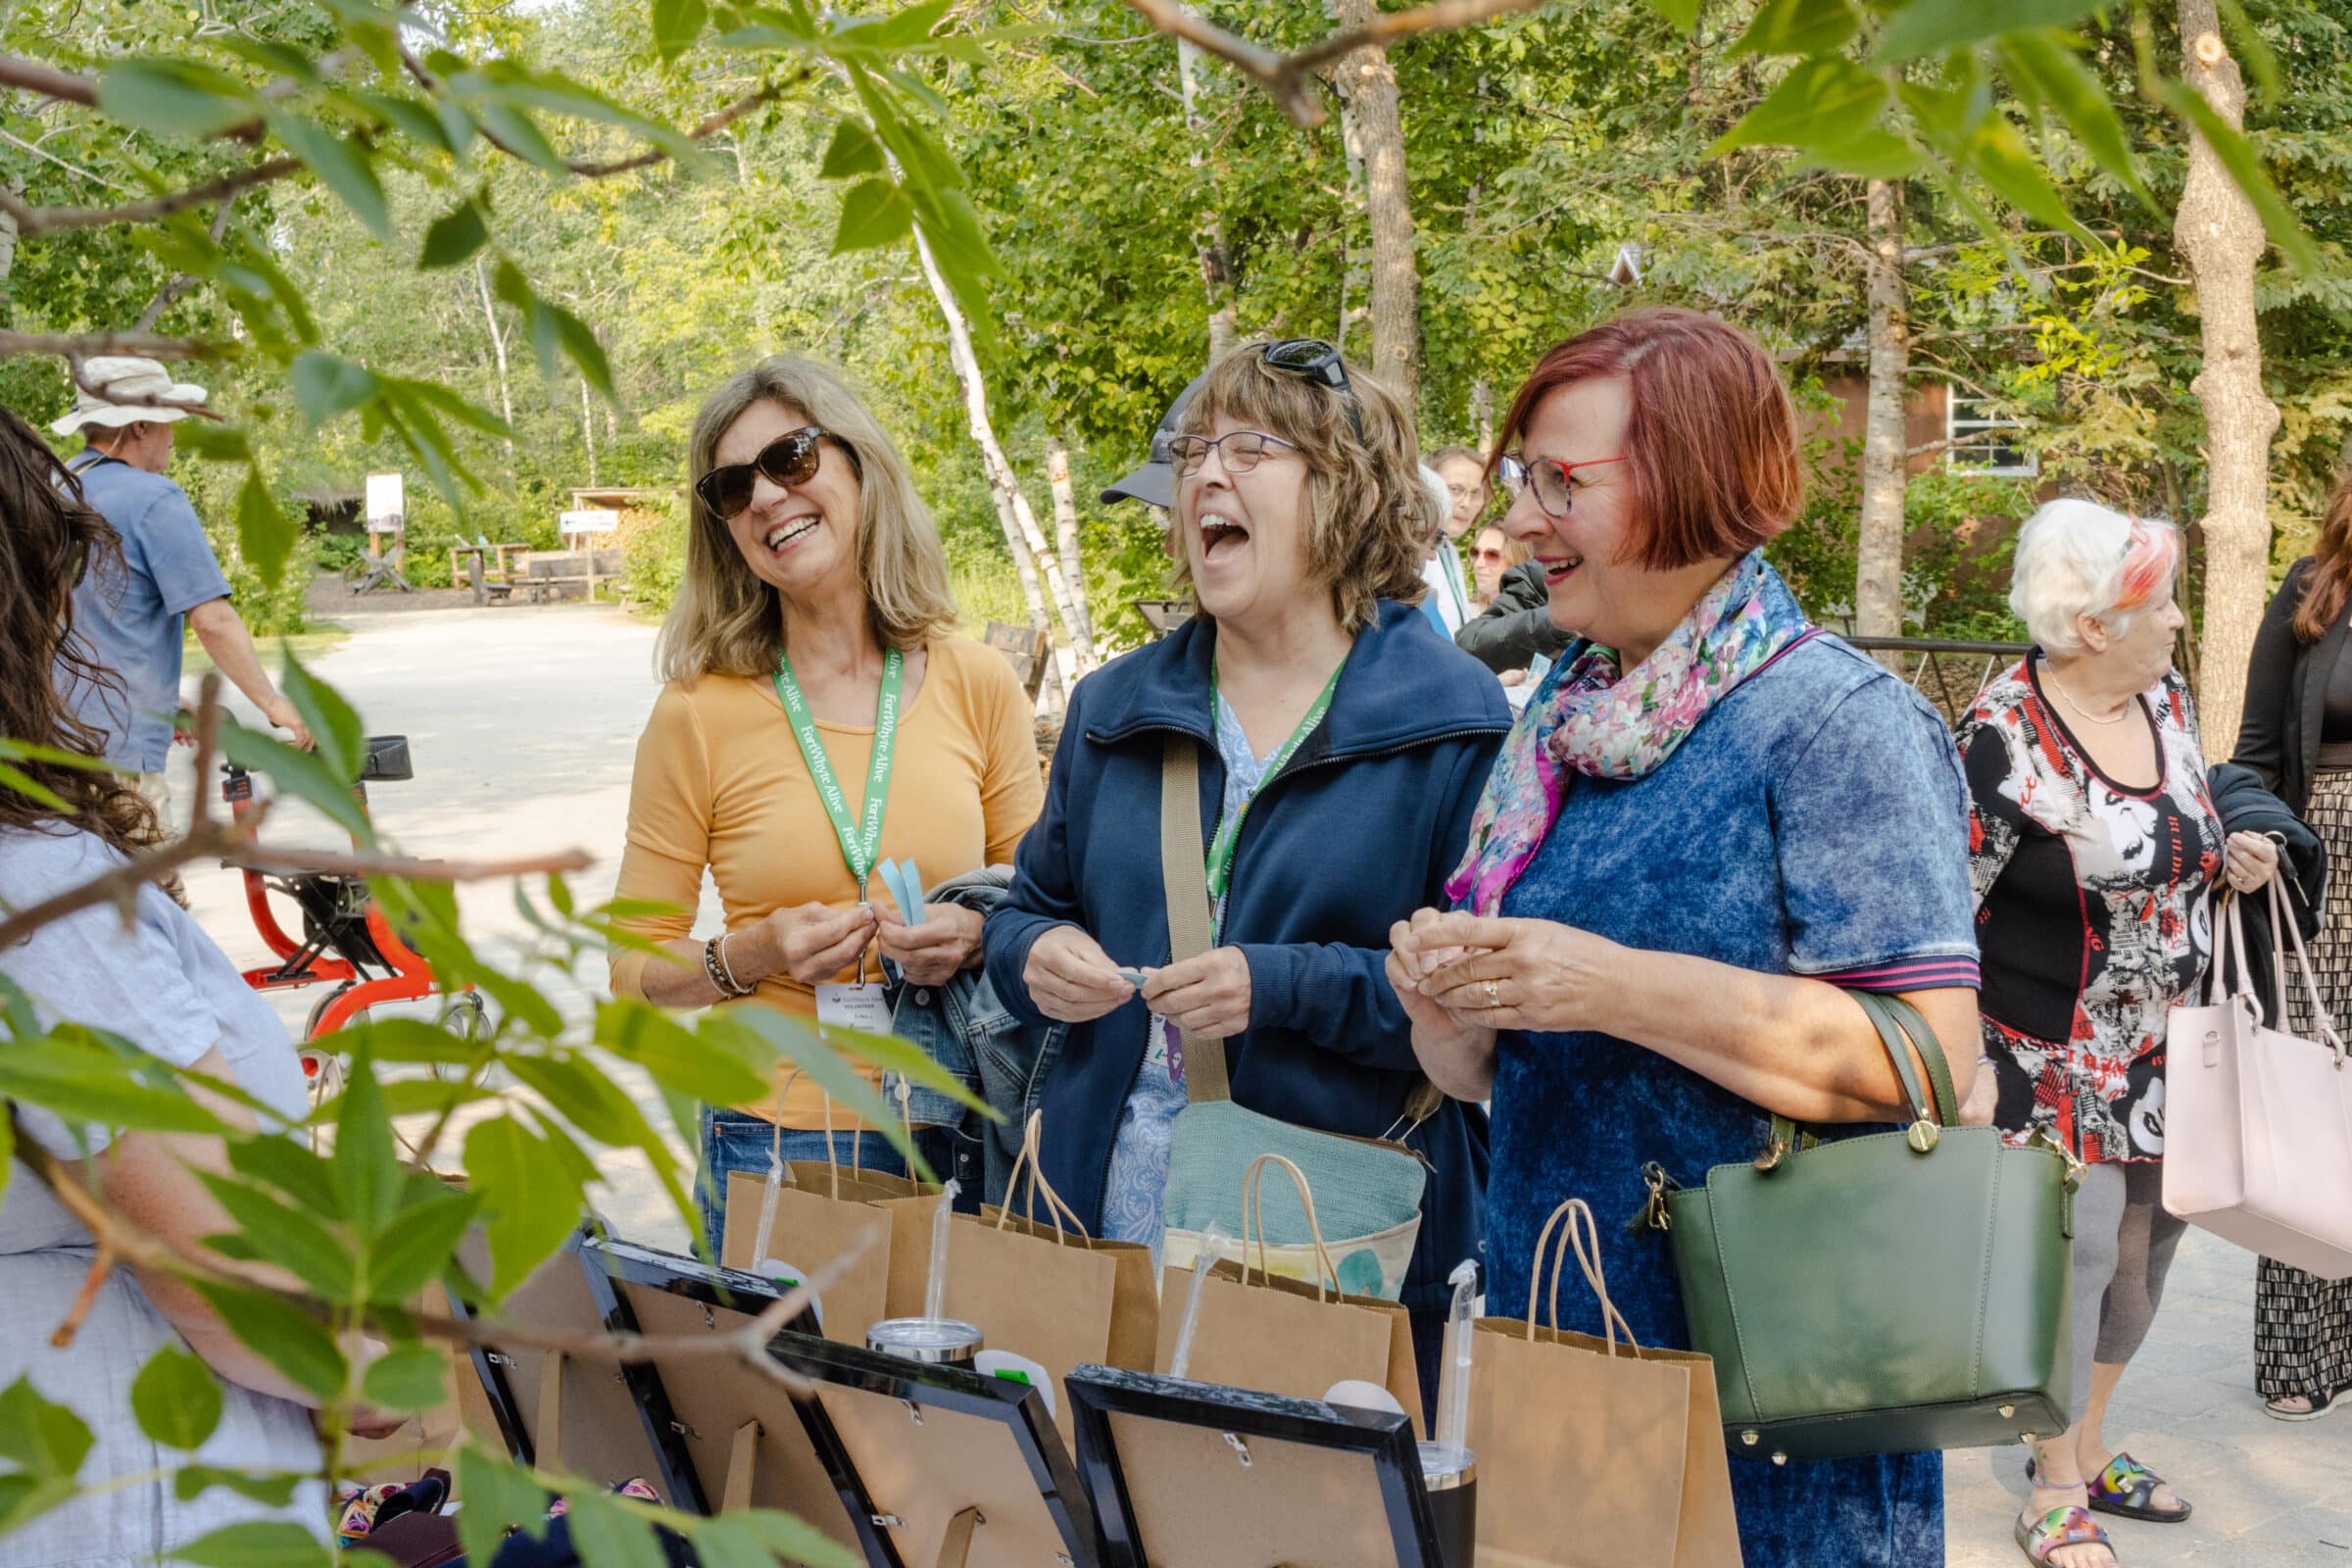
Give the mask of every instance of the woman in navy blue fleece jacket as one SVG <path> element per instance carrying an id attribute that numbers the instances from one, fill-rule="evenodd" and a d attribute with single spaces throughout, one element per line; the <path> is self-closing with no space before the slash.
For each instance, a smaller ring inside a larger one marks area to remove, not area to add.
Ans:
<path id="1" fill-rule="evenodd" d="M 1154 1015 L 1203 1039 L 1224 1038 L 1235 1101 L 1267 1116 L 1335 1133 L 1375 1139 L 1397 1127 L 1419 1079 L 1407 1019 L 1383 973 L 1390 923 L 1438 899 L 1510 716 L 1498 684 L 1410 609 L 1438 515 L 1417 475 L 1411 424 L 1389 392 L 1309 345 L 1250 345 L 1219 362 L 1189 405 L 1176 446 L 1176 548 L 1200 611 L 1172 636 L 1115 661 L 1076 687 L 1040 819 L 1023 842 L 1011 890 L 988 919 L 983 943 L 990 981 L 1015 1014 L 1073 1024 L 1062 1051 L 1038 1064 L 1029 1100 L 1045 1112 L 1045 1174 L 1096 1235 L 1156 1243 L 1170 1122 L 1186 1099 Z M 1481 1251 L 1487 1127 L 1478 1106 L 1448 1100 L 1406 1140 L 1430 1162 L 1422 1229 L 1402 1298 L 1430 1348 L 1446 1302 L 1446 1274 Z M 1204 956 L 1172 965 L 1161 872 L 1159 813 L 1163 746 L 1172 732 L 1196 743 L 1217 945 Z M 1230 875 L 1220 878 L 1212 846 L 1231 838 Z M 1149 971 L 1139 989 L 1119 969 Z"/>

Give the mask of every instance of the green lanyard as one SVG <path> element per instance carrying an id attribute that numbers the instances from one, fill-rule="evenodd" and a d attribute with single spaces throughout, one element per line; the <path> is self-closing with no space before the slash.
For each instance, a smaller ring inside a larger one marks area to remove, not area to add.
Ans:
<path id="1" fill-rule="evenodd" d="M 1206 863 L 1206 878 L 1213 927 L 1221 928 L 1223 909 L 1240 832 L 1257 790 L 1253 790 L 1228 821 L 1221 817 L 1210 844 Z M 1330 707 L 1338 679 L 1346 662 L 1336 668 L 1298 724 L 1264 766 L 1257 789 L 1261 790 L 1278 775 L 1296 751 L 1320 723 Z M 1215 727 L 1219 702 L 1217 673 L 1212 663 L 1211 702 L 1211 724 Z"/>
<path id="2" fill-rule="evenodd" d="M 861 827 L 854 823 L 813 718 L 786 656 L 771 678 L 793 727 L 800 750 L 836 833 L 846 863 L 856 879 L 860 901 L 864 901 L 869 876 L 877 858 L 896 738 L 903 659 L 901 651 L 893 647 L 885 653 L 873 733 L 870 767 Z"/>

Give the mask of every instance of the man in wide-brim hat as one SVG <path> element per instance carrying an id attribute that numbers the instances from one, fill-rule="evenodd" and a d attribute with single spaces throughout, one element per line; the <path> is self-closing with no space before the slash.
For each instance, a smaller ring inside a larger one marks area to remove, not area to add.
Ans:
<path id="1" fill-rule="evenodd" d="M 160 362 L 138 357 L 100 357 L 80 363 L 74 409 L 51 425 L 60 435 L 80 431 L 87 444 L 70 463 L 88 503 L 111 522 L 122 542 L 120 565 L 91 570 L 74 592 L 74 625 L 97 664 L 115 673 L 120 689 L 91 685 L 61 672 L 61 695 L 81 720 L 103 734 L 105 757 L 119 767 L 139 773 L 149 797 L 166 807 L 164 772 L 178 708 L 184 627 L 192 628 L 217 666 L 273 724 L 289 729 L 303 746 L 311 740 L 298 712 L 271 683 L 245 624 L 229 601 L 229 587 L 185 491 L 165 475 L 172 458 L 175 422 L 191 416 L 214 418 L 202 386 L 175 381 Z"/>

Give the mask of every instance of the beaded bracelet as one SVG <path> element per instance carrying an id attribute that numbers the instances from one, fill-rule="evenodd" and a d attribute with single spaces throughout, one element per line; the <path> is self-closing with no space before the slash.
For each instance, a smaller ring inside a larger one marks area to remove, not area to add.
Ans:
<path id="1" fill-rule="evenodd" d="M 706 975 L 722 996 L 737 999 L 753 995 L 755 987 L 739 982 L 723 957 L 722 947 L 724 939 L 723 935 L 707 940 L 702 954 Z"/>

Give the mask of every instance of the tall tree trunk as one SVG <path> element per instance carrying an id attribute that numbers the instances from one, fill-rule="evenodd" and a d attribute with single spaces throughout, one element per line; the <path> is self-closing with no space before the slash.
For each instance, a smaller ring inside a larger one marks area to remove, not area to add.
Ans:
<path id="1" fill-rule="evenodd" d="M 2256 268 L 2267 246 L 2263 224 L 2209 143 L 2192 133 L 2187 175 L 2176 220 L 2175 240 L 2189 263 L 2201 326 L 2203 366 L 2191 383 L 2207 423 L 2207 512 L 2201 520 L 2206 549 L 2203 623 L 2199 651 L 2203 678 L 2197 692 L 2204 748 L 2210 759 L 2227 759 L 2233 751 L 2242 712 L 2244 677 L 2267 591 L 2271 534 L 2268 508 L 2269 454 L 2280 416 L 2264 389 L 2254 289 Z M 2184 78 L 2231 127 L 2242 127 L 2246 93 L 2242 77 L 2219 32 L 2216 0 L 2180 0 L 2179 21 L 2184 51 Z"/>
<path id="2" fill-rule="evenodd" d="M 995 433 L 988 411 L 985 386 L 964 318 L 938 267 L 927 241 L 918 227 L 914 236 L 918 259 L 949 329 L 951 358 L 963 392 L 970 435 L 980 450 L 998 502 L 1001 519 L 1017 559 L 1024 548 L 1030 555 L 1057 612 L 1075 661 L 1075 673 L 1084 674 L 1099 663 L 1092 639 L 1069 586 Z"/>
<path id="3" fill-rule="evenodd" d="M 1344 356 L 1348 350 L 1348 338 L 1357 308 L 1352 302 L 1364 295 L 1368 281 L 1369 262 L 1367 248 L 1357 242 L 1353 222 L 1338 224 L 1340 286 L 1333 340 Z M 1367 211 L 1369 206 L 1359 126 L 1350 104 L 1344 98 L 1341 113 L 1342 146 L 1349 195 L 1355 212 Z"/>
<path id="4" fill-rule="evenodd" d="M 1892 637 L 1902 635 L 1902 580 L 1908 443 L 1905 418 L 1910 341 L 1904 287 L 1904 221 L 1900 188 L 1891 181 L 1870 180 L 1866 188 L 1869 251 L 1866 278 L 1868 305 L 1868 388 L 1860 481 L 1861 499 L 1854 610 L 1854 629 L 1862 636 Z"/>
<path id="5" fill-rule="evenodd" d="M 1213 364 L 1232 348 L 1238 327 L 1230 258 L 1221 218 L 1210 199 L 1214 186 L 1205 173 L 1208 132 L 1197 103 L 1200 51 L 1190 42 L 1180 38 L 1177 43 L 1181 97 L 1188 137 L 1188 158 L 1200 202 L 1195 243 L 1205 293 L 1208 315 L 1209 360 Z"/>
<path id="6" fill-rule="evenodd" d="M 9 308 L 0 312 L 0 320 L 13 319 L 13 297 L 10 285 L 13 275 L 13 264 L 20 236 L 20 224 L 12 214 L 0 210 L 0 299 L 9 301 Z M 13 179 L 7 182 L 8 194 L 21 203 L 24 186 L 23 180 Z M 150 323 L 142 322 L 139 330 L 145 330 Z"/>
<path id="7" fill-rule="evenodd" d="M 1066 442 L 1060 434 L 1048 435 L 1046 446 L 1047 469 L 1056 526 L 1055 535 L 1060 567 L 1074 599 L 1079 618 L 1091 641 L 1095 634 L 1080 547 L 1079 524 Z"/>
<path id="8" fill-rule="evenodd" d="M 1472 382 L 1469 398 L 1469 418 L 1476 448 L 1483 457 L 1491 453 L 1494 443 L 1494 414 L 1492 385 L 1486 377 L 1480 376 Z"/>
<path id="9" fill-rule="evenodd" d="M 1371 369 L 1401 400 L 1409 416 L 1416 414 L 1419 365 L 1418 277 L 1398 89 L 1394 68 L 1381 48 L 1367 45 L 1339 62 L 1336 74 L 1358 138 L 1365 173 L 1365 192 L 1372 246 L 1371 311 L 1373 335 Z M 1344 27 L 1370 24 L 1378 15 L 1377 0 L 1337 0 L 1337 18 Z"/>
<path id="10" fill-rule="evenodd" d="M 597 453 L 593 425 L 593 413 L 587 381 L 583 376 L 580 381 L 582 431 L 586 454 L 588 483 L 594 487 L 598 482 Z"/>
<path id="11" fill-rule="evenodd" d="M 512 402 L 508 359 L 503 331 L 496 317 L 481 258 L 477 255 L 472 266 L 485 322 L 494 351 L 502 415 L 511 431 L 514 423 L 514 411 Z M 510 460 L 514 454 L 514 444 L 511 434 L 504 443 Z"/>

